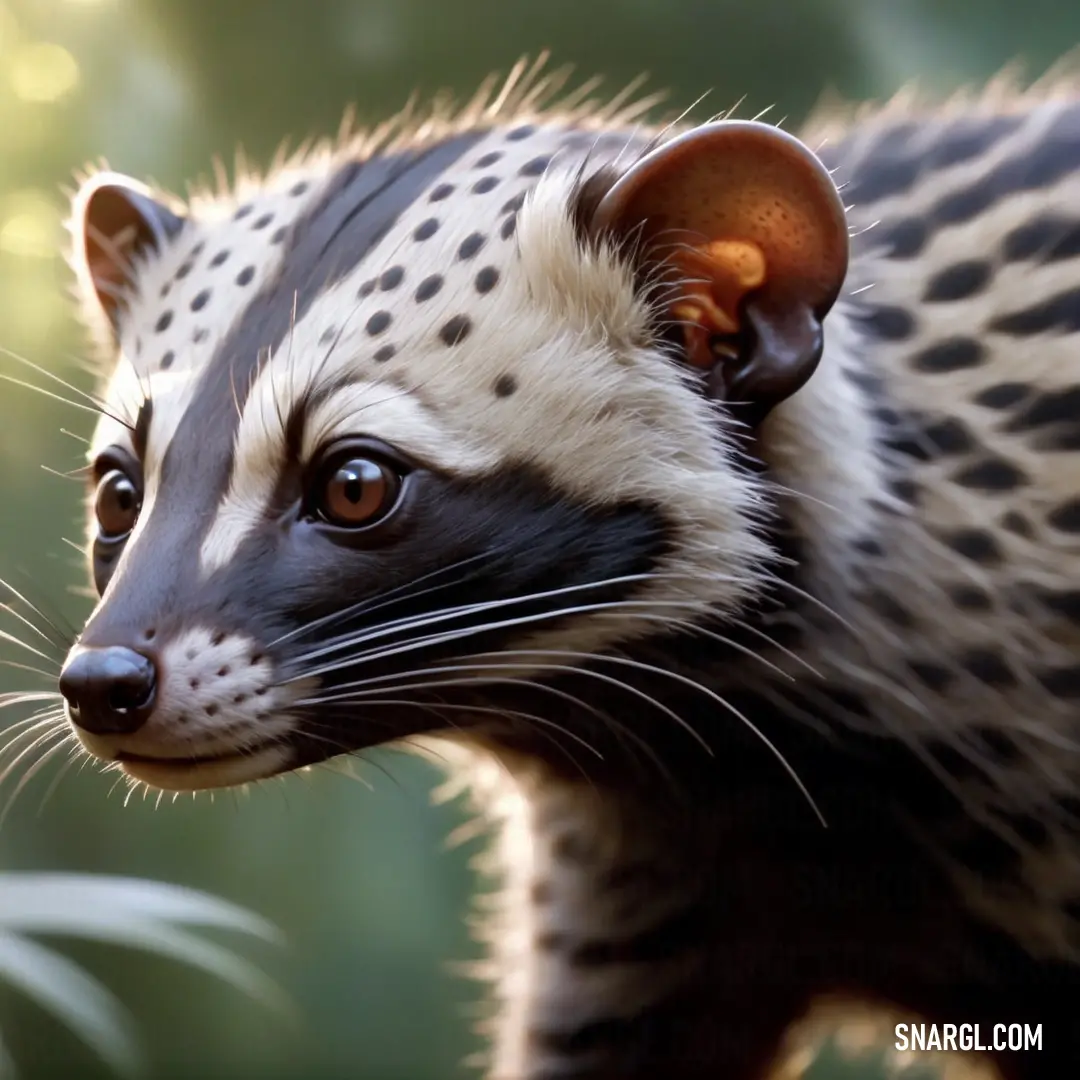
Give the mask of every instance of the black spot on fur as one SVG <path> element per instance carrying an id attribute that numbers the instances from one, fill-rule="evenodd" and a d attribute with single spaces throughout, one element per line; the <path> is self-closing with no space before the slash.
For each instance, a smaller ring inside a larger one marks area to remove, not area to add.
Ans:
<path id="1" fill-rule="evenodd" d="M 1060 591 L 1040 590 L 1038 596 L 1042 605 L 1050 611 L 1063 616 L 1072 622 L 1080 626 L 1080 590 L 1064 590 Z"/>
<path id="2" fill-rule="evenodd" d="M 358 298 L 363 299 L 369 297 L 375 290 L 377 283 L 374 279 L 369 279 L 361 284 L 358 290 Z"/>
<path id="3" fill-rule="evenodd" d="M 979 260 L 970 260 L 952 265 L 936 274 L 927 285 L 923 298 L 927 302 L 945 302 L 958 301 L 976 295 L 984 290 L 992 275 L 992 269 L 989 263 Z"/>
<path id="4" fill-rule="evenodd" d="M 212 292 L 208 289 L 203 289 L 191 300 L 190 309 L 193 311 L 198 311 L 205 307 L 209 300 Z"/>
<path id="5" fill-rule="evenodd" d="M 424 302 L 435 296 L 442 288 L 444 281 L 441 275 L 435 274 L 429 276 L 423 280 L 417 288 L 414 297 L 417 302 Z"/>
<path id="6" fill-rule="evenodd" d="M 1037 675 L 1039 681 L 1050 694 L 1062 700 L 1075 700 L 1080 698 L 1080 665 L 1069 665 L 1047 670 Z"/>
<path id="7" fill-rule="evenodd" d="M 499 184 L 499 179 L 494 176 L 486 176 L 476 182 L 471 189 L 474 194 L 486 194 L 495 188 Z"/>
<path id="8" fill-rule="evenodd" d="M 986 591 L 977 586 L 966 584 L 960 584 L 949 587 L 948 593 L 953 604 L 960 610 L 971 612 L 977 612 L 988 611 L 992 609 L 992 598 Z"/>
<path id="9" fill-rule="evenodd" d="M 161 333 L 168 329 L 171 324 L 173 317 L 172 311 L 165 311 L 157 320 L 154 328 L 156 332 Z"/>
<path id="10" fill-rule="evenodd" d="M 1080 423 L 1070 426 L 1055 428 L 1040 434 L 1032 440 L 1032 444 L 1035 449 L 1045 453 L 1066 452 L 1080 450 Z"/>
<path id="11" fill-rule="evenodd" d="M 496 397 L 503 398 L 511 396 L 517 390 L 517 379 L 511 374 L 502 374 L 493 382 L 493 392 Z"/>
<path id="12" fill-rule="evenodd" d="M 392 319 L 390 312 L 382 310 L 371 315 L 367 321 L 366 326 L 366 332 L 371 336 L 375 336 L 385 331 L 391 323 Z"/>
<path id="13" fill-rule="evenodd" d="M 1048 523 L 1054 528 L 1060 531 L 1070 533 L 1080 533 L 1080 499 L 1072 499 L 1057 505 L 1047 516 Z"/>
<path id="14" fill-rule="evenodd" d="M 907 665 L 912 674 L 929 689 L 935 693 L 939 693 L 945 690 L 953 679 L 953 673 L 943 666 L 935 662 L 919 660 L 908 660 Z"/>
<path id="15" fill-rule="evenodd" d="M 991 330 L 1016 336 L 1028 336 L 1054 331 L 1061 333 L 1071 333 L 1080 330 L 1080 289 L 1071 289 L 1060 293 L 1032 307 L 997 318 L 988 325 Z"/>
<path id="16" fill-rule="evenodd" d="M 506 201 L 500 209 L 499 213 L 503 215 L 516 212 L 523 207 L 527 192 L 520 192 Z"/>
<path id="17" fill-rule="evenodd" d="M 391 291 L 399 286 L 404 277 L 404 269 L 401 265 L 396 265 L 383 272 L 379 279 L 379 288 L 383 291 Z"/>
<path id="18" fill-rule="evenodd" d="M 487 266 L 480 270 L 476 276 L 474 283 L 477 292 L 481 294 L 485 294 L 491 291 L 495 286 L 499 279 L 499 272 L 497 268 L 493 266 Z"/>
<path id="19" fill-rule="evenodd" d="M 949 125 L 928 152 L 926 159 L 931 168 L 946 168 L 978 157 L 990 150 L 999 140 L 1019 128 L 1023 118 L 1016 116 L 1001 116 L 989 118 L 967 118 L 959 119 Z"/>
<path id="20" fill-rule="evenodd" d="M 188 260 L 181 265 L 176 272 L 175 277 L 176 280 L 181 280 L 187 277 L 193 269 L 193 261 Z"/>
<path id="21" fill-rule="evenodd" d="M 882 340 L 889 341 L 901 341 L 909 339 L 917 329 L 913 315 L 905 309 L 893 306 L 877 306 L 858 313 L 857 317 L 871 334 Z"/>
<path id="22" fill-rule="evenodd" d="M 871 712 L 865 700 L 856 693 L 833 687 L 825 687 L 820 690 L 820 697 L 831 702 L 838 714 L 851 718 L 857 718 L 865 720 L 870 718 Z"/>
<path id="23" fill-rule="evenodd" d="M 924 155 L 909 151 L 908 144 L 914 129 L 910 124 L 900 124 L 884 132 L 874 144 L 871 152 L 859 175 L 850 186 L 851 198 L 859 204 L 867 204 L 905 192 L 914 184 L 924 166 Z"/>
<path id="24" fill-rule="evenodd" d="M 942 534 L 941 538 L 945 544 L 958 554 L 980 565 L 995 565 L 1001 561 L 1002 554 L 995 538 L 989 531 L 976 528 L 966 528 Z"/>
<path id="25" fill-rule="evenodd" d="M 477 160 L 474 164 L 474 168 L 487 168 L 499 161 L 503 155 L 502 151 L 495 150 L 487 153 Z"/>
<path id="26" fill-rule="evenodd" d="M 440 222 L 435 218 L 428 218 L 417 226 L 413 233 L 413 238 L 417 241 L 425 241 L 434 235 L 438 230 Z"/>
<path id="27" fill-rule="evenodd" d="M 455 190 L 454 185 L 447 183 L 441 183 L 433 189 L 429 197 L 429 201 L 434 202 L 442 201 L 449 197 Z"/>
<path id="28" fill-rule="evenodd" d="M 894 626 L 900 629 L 911 629 L 915 624 L 915 620 L 909 611 L 894 597 L 882 590 L 875 589 L 870 591 L 865 595 L 864 600 L 868 607 Z"/>
<path id="29" fill-rule="evenodd" d="M 1016 677 L 1010 666 L 1000 653 L 990 648 L 976 648 L 968 651 L 958 658 L 959 665 L 970 674 L 989 686 L 997 688 L 1005 688 L 1016 684 Z"/>
<path id="30" fill-rule="evenodd" d="M 978 731 L 978 737 L 981 743 L 998 763 L 1013 763 L 1021 758 L 1020 748 L 1014 738 L 1007 732 L 993 728 L 985 728 Z"/>
<path id="31" fill-rule="evenodd" d="M 1051 214 L 1039 216 L 1020 225 L 1006 236 L 1002 250 L 1004 258 L 1009 261 L 1036 260 L 1042 263 L 1049 263 L 1080 256 L 1080 221 Z"/>
<path id="32" fill-rule="evenodd" d="M 529 177 L 540 176 L 547 168 L 551 160 L 550 156 L 539 156 L 525 163 L 518 171 L 520 176 Z"/>
<path id="33" fill-rule="evenodd" d="M 967 189 L 944 196 L 933 209 L 931 216 L 939 224 L 956 224 L 971 220 L 999 201 L 1021 192 L 1039 190 L 1075 172 L 1080 166 L 1080 108 L 1071 105 L 1062 109 L 1037 144 L 1024 153 L 1008 155 L 994 168 L 980 175 Z"/>
<path id="34" fill-rule="evenodd" d="M 475 231 L 464 239 L 458 249 L 458 258 L 462 260 L 468 260 L 474 257 L 483 247 L 486 242 L 486 235 Z"/>
<path id="35" fill-rule="evenodd" d="M 875 558 L 884 556 L 885 550 L 879 541 L 875 537 L 866 536 L 861 537 L 854 541 L 852 545 L 853 549 L 862 554 Z"/>
<path id="36" fill-rule="evenodd" d="M 915 257 L 921 253 L 929 237 L 929 232 L 925 221 L 917 218 L 906 218 L 892 224 L 875 233 L 872 238 L 876 243 L 880 243 L 888 256 L 895 259 L 907 259 Z"/>
<path id="37" fill-rule="evenodd" d="M 541 880 L 533 883 L 530 890 L 530 894 L 532 902 L 537 905 L 545 905 L 551 903 L 555 895 L 555 891 L 550 881 L 546 880 Z"/>
<path id="38" fill-rule="evenodd" d="M 955 473 L 952 478 L 955 483 L 970 489 L 988 493 L 1000 493 L 1014 490 L 1028 482 L 1024 472 L 1005 459 L 989 457 Z"/>
<path id="39" fill-rule="evenodd" d="M 553 930 L 539 930 L 533 937 L 533 946 L 540 953 L 563 953 L 569 948 L 569 935 Z"/>
<path id="40" fill-rule="evenodd" d="M 160 362 L 160 367 L 166 370 L 171 367 L 175 359 L 175 352 L 172 350 L 167 350 L 163 355 Z"/>
<path id="41" fill-rule="evenodd" d="M 1002 528 L 1011 533 L 1026 538 L 1031 538 L 1035 534 L 1029 521 L 1016 511 L 1009 511 L 1002 517 L 1001 522 Z"/>
<path id="42" fill-rule="evenodd" d="M 447 321 L 439 331 L 439 336 L 443 343 L 449 346 L 457 345 L 467 337 L 472 327 L 471 320 L 465 315 L 461 314 L 453 317 Z"/>
<path id="43" fill-rule="evenodd" d="M 1053 441 L 1063 450 L 1070 441 L 1080 446 L 1080 386 L 1072 386 L 1042 393 L 1031 401 L 1010 420 L 1005 429 L 1008 433 L 1023 433 L 1045 429 L 1045 438 Z"/>
<path id="44" fill-rule="evenodd" d="M 503 222 L 500 228 L 500 237 L 505 240 L 509 239 L 513 236 L 516 229 L 516 213 L 506 218 Z"/>
<path id="45" fill-rule="evenodd" d="M 572 831 L 563 831 L 556 836 L 551 845 L 552 855 L 557 862 L 565 862 L 577 865 L 588 865 L 595 857 L 596 853 L 591 845 L 579 833 Z"/>
<path id="46" fill-rule="evenodd" d="M 228 258 L 231 252 L 227 249 L 220 250 L 211 259 L 209 265 L 215 268 L 221 266 Z"/>
<path id="47" fill-rule="evenodd" d="M 854 386 L 870 395 L 879 394 L 883 385 L 883 381 L 880 376 L 873 372 L 855 367 L 842 367 L 841 371 L 844 378 Z"/>
<path id="48" fill-rule="evenodd" d="M 258 218 L 252 225 L 252 230 L 261 230 L 265 228 L 273 221 L 274 215 L 271 213 L 265 213 Z"/>
<path id="49" fill-rule="evenodd" d="M 955 455 L 964 453 L 974 448 L 975 442 L 966 426 L 957 418 L 947 418 L 931 425 L 924 430 L 923 435 L 932 450 L 938 455 Z"/>
<path id="50" fill-rule="evenodd" d="M 974 403 L 983 407 L 998 410 L 1009 409 L 1023 401 L 1031 392 L 1031 388 L 1027 384 L 1018 382 L 1008 382 L 994 385 L 983 390 L 974 397 Z"/>
<path id="51" fill-rule="evenodd" d="M 242 269 L 235 278 L 237 285 L 245 286 L 251 282 L 255 275 L 255 266 L 249 265 Z"/>
<path id="52" fill-rule="evenodd" d="M 985 350 L 981 343 L 973 339 L 964 337 L 956 337 L 936 343 L 911 356 L 910 365 L 917 371 L 929 374 L 944 374 L 978 366 L 985 360 Z"/>
<path id="53" fill-rule="evenodd" d="M 396 354 L 396 347 L 392 344 L 386 344 L 379 347 L 373 355 L 373 360 L 377 363 L 384 363 L 392 359 Z"/>
<path id="54" fill-rule="evenodd" d="M 909 505 L 917 505 L 919 494 L 919 489 L 915 481 L 907 477 L 893 477 L 888 482 L 889 489 L 896 498 Z"/>

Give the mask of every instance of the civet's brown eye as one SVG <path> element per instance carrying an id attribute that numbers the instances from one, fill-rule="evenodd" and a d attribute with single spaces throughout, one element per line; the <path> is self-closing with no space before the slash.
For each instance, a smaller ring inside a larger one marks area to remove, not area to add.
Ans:
<path id="1" fill-rule="evenodd" d="M 95 510 L 101 539 L 115 540 L 126 536 L 134 527 L 141 505 L 141 494 L 137 486 L 126 473 L 119 469 L 114 468 L 101 477 L 95 493 Z"/>
<path id="2" fill-rule="evenodd" d="M 321 476 L 314 500 L 316 513 L 328 523 L 343 528 L 356 528 L 375 524 L 392 511 L 400 495 L 402 483 L 400 475 L 389 465 L 373 458 L 356 455 L 338 457 Z"/>

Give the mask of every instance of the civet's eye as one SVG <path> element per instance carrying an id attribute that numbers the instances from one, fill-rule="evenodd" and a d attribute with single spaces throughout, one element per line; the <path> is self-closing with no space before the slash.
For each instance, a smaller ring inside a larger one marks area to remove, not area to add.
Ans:
<path id="1" fill-rule="evenodd" d="M 134 528 L 141 506 L 141 493 L 138 487 L 124 471 L 118 468 L 112 468 L 101 477 L 96 490 L 94 506 L 101 540 L 116 540 L 125 537 Z"/>
<path id="2" fill-rule="evenodd" d="M 388 463 L 354 449 L 351 453 L 344 452 L 327 459 L 326 465 L 318 474 L 310 502 L 313 514 L 331 525 L 343 528 L 359 528 L 373 525 L 386 517 L 398 503 L 402 488 L 402 478 L 400 472 Z"/>

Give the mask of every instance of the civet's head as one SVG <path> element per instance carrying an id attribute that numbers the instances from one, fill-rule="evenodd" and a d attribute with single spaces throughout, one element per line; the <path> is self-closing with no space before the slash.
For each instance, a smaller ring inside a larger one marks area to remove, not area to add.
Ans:
<path id="1" fill-rule="evenodd" d="M 846 274 L 847 234 L 842 206 L 824 166 L 795 139 L 763 124 L 720 121 L 649 146 L 550 119 L 422 134 L 374 153 L 315 153 L 233 193 L 180 206 L 115 173 L 85 181 L 74 202 L 75 265 L 88 309 L 116 345 L 91 454 L 90 539 L 98 604 L 66 662 L 60 685 L 83 746 L 151 786 L 183 790 L 241 783 L 405 736 L 493 721 L 483 690 L 519 677 L 538 682 L 603 650 L 738 608 L 756 588 L 767 546 L 757 529 L 764 508 L 753 470 L 738 462 L 739 441 L 768 410 L 808 380 L 822 352 L 822 323 Z"/>

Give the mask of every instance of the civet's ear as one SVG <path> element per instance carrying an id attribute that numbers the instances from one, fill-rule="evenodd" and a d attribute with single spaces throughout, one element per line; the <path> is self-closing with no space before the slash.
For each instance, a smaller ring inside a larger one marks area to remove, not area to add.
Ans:
<path id="1" fill-rule="evenodd" d="M 590 233 L 624 238 L 640 260 L 663 279 L 658 291 L 674 324 L 680 326 L 687 363 L 702 371 L 708 394 L 730 402 L 749 423 L 758 423 L 774 405 L 796 392 L 813 375 L 823 348 L 822 323 L 844 282 L 848 257 L 848 233 L 843 205 L 828 171 L 816 156 L 794 137 L 760 122 L 722 121 L 697 127 L 649 152 L 616 181 L 597 204 L 589 226 Z"/>
<path id="2" fill-rule="evenodd" d="M 114 327 L 117 322 L 121 301 L 130 285 L 134 259 L 151 247 L 160 249 L 183 228 L 184 219 L 154 199 L 144 185 L 118 173 L 102 172 L 91 177 L 80 186 L 72 202 L 71 227 L 73 242 L 73 264 L 84 301 L 95 302 Z"/>

